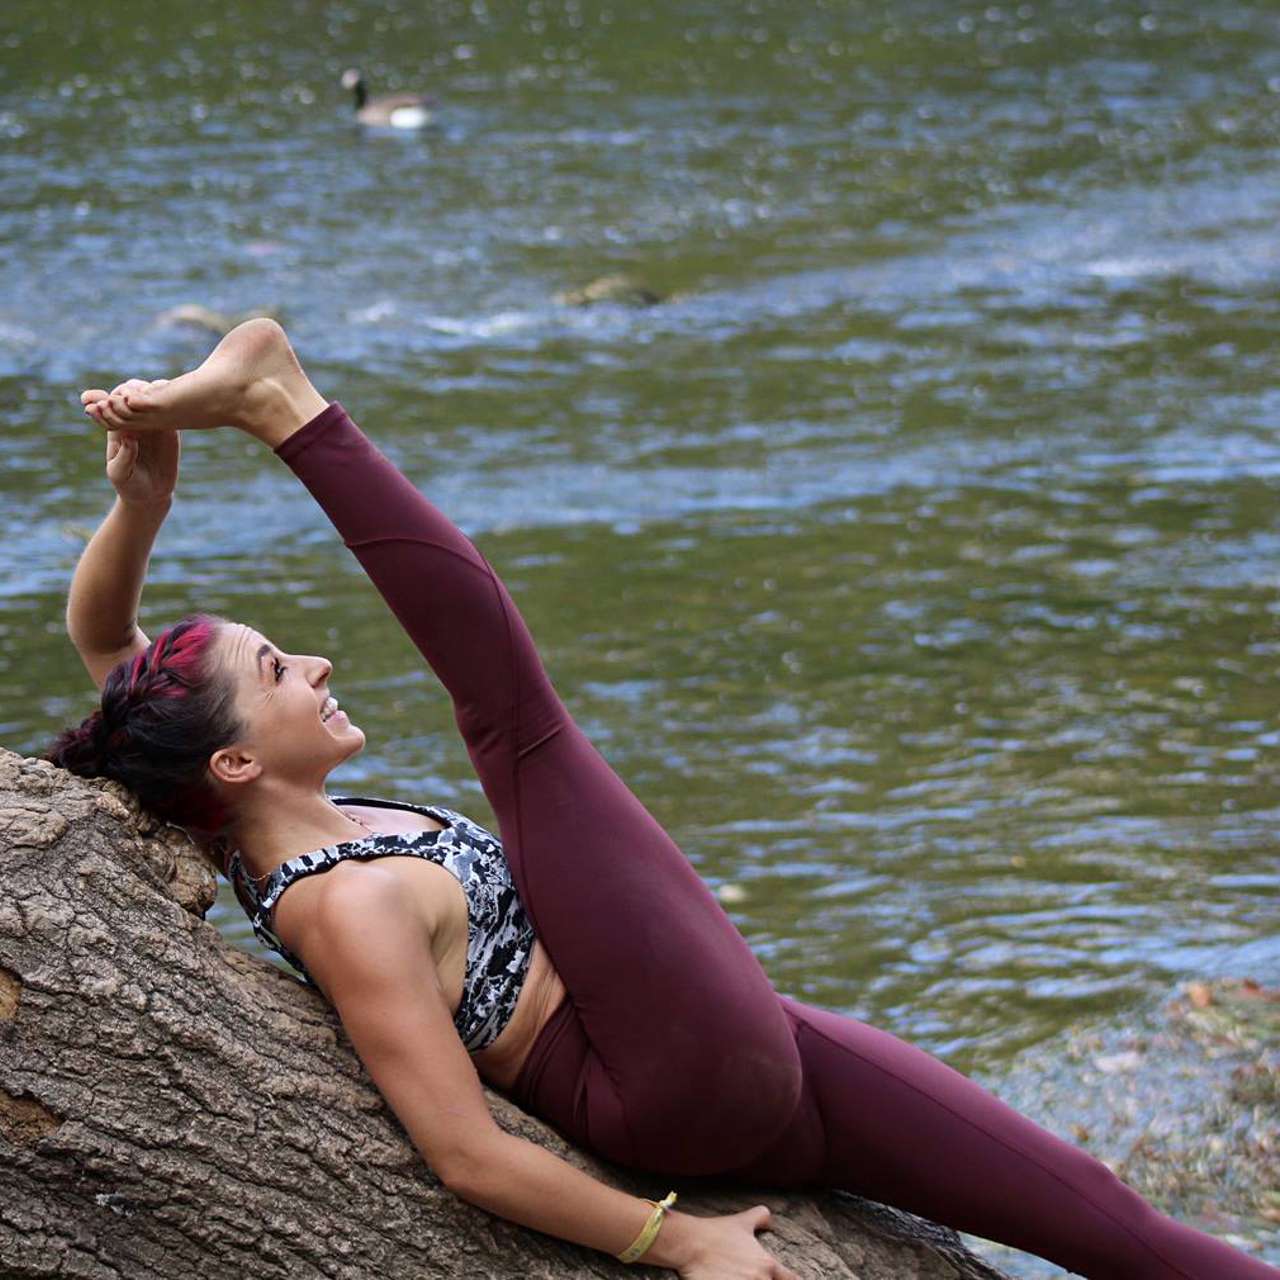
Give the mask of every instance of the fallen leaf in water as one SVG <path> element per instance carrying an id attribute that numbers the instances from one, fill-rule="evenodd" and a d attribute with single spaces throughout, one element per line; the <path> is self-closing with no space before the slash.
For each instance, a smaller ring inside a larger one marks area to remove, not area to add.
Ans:
<path id="1" fill-rule="evenodd" d="M 1280 990 L 1264 988 L 1255 980 L 1251 978 L 1244 978 L 1242 982 L 1239 995 L 1246 998 L 1254 998 L 1274 1002 L 1280 1002 Z"/>
<path id="2" fill-rule="evenodd" d="M 1187 987 L 1187 992 L 1192 1004 L 1198 1008 L 1207 1008 L 1213 1001 L 1213 995 L 1209 985 L 1199 982 L 1190 982 Z"/>

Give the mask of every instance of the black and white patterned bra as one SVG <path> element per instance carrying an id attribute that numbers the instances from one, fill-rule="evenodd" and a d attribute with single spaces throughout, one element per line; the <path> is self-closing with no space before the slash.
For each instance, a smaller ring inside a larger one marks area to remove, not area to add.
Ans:
<path id="1" fill-rule="evenodd" d="M 390 855 L 417 855 L 441 864 L 461 882 L 468 903 L 468 943 L 463 995 L 453 1021 L 467 1051 L 477 1052 L 495 1041 L 513 1013 L 531 960 L 535 935 L 513 881 L 499 839 L 461 814 L 445 808 L 353 796 L 330 796 L 334 802 L 413 810 L 444 824 L 443 830 L 406 834 L 376 834 L 340 842 L 288 859 L 271 873 L 261 893 L 243 870 L 238 849 L 230 854 L 226 874 L 260 941 L 291 964 L 309 985 L 316 986 L 300 960 L 283 945 L 273 930 L 273 913 L 283 890 L 302 876 L 327 870 L 347 858 L 366 859 Z"/>

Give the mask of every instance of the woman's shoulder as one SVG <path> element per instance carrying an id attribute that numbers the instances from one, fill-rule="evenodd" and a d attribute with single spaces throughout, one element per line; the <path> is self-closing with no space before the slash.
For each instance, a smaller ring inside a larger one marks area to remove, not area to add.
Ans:
<path id="1" fill-rule="evenodd" d="M 423 916 L 420 893 L 416 885 L 406 886 L 403 870 L 392 870 L 379 858 L 353 857 L 332 862 L 322 875 L 302 875 L 288 882 L 288 893 L 281 893 L 275 902 L 272 921 L 276 933 L 295 953 L 305 948 L 304 937 L 317 932 L 330 935 L 349 926 L 367 930 L 369 920 L 382 914 L 408 911 Z"/>

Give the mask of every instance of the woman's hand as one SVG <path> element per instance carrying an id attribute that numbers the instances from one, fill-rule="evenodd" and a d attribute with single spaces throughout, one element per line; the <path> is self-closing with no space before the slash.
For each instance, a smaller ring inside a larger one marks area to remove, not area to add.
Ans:
<path id="1" fill-rule="evenodd" d="M 176 487 L 180 452 L 180 431 L 173 429 L 138 432 L 122 428 L 107 430 L 106 474 L 124 503 L 134 506 L 154 506 L 170 502 Z M 98 389 L 84 391 L 80 399 L 85 406 L 108 399 L 108 394 L 118 396 L 153 386 L 163 386 L 167 380 L 158 380 L 152 383 L 132 378 L 114 388 L 111 393 Z"/>
<path id="2" fill-rule="evenodd" d="M 784 1266 L 765 1250 L 755 1238 L 756 1231 L 769 1228 L 771 1214 L 767 1206 L 760 1205 L 733 1215 L 693 1218 L 698 1226 L 691 1233 L 691 1244 L 687 1257 L 676 1269 L 683 1280 L 802 1280 L 797 1274 Z"/>

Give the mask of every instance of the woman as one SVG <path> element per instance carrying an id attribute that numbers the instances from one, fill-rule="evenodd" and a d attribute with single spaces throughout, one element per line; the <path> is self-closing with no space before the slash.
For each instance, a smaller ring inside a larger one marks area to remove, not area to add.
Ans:
<path id="1" fill-rule="evenodd" d="M 606 1187 L 541 1148 L 501 1132 L 487 1112 L 480 1077 L 601 1156 L 658 1175 L 705 1175 L 754 1185 L 842 1188 L 1037 1254 L 1098 1280 L 1276 1280 L 1280 1271 L 1156 1212 L 1097 1160 L 1041 1129 L 932 1056 L 866 1024 L 779 995 L 705 883 L 576 726 L 547 678 L 518 610 L 486 559 L 305 376 L 278 325 L 258 319 L 233 330 L 198 369 L 168 383 L 134 381 L 82 394 L 87 414 L 108 432 L 108 471 L 122 498 L 79 564 L 69 600 L 68 628 L 102 691 L 102 711 L 61 737 L 47 757 L 78 772 L 107 774 L 129 785 L 151 810 L 205 837 L 265 941 L 286 956 L 331 1001 L 371 1076 L 427 1162 L 450 1189 L 477 1205 L 539 1230 L 699 1280 L 796 1280 L 755 1238 L 769 1222 L 765 1206 L 725 1217 L 690 1216 Z M 252 627 L 201 614 L 183 620 L 151 642 L 132 626 L 147 557 L 177 477 L 178 428 L 236 427 L 270 447 L 310 490 L 452 697 L 458 725 L 500 826 L 501 844 L 452 810 L 325 794 L 326 774 L 361 749 L 366 737 L 330 699 L 331 664 L 321 657 L 283 653 Z"/>

